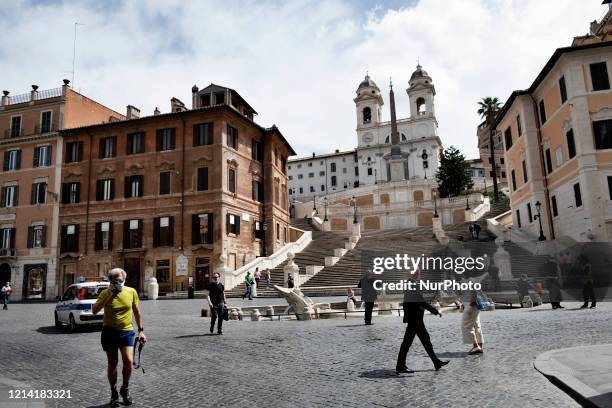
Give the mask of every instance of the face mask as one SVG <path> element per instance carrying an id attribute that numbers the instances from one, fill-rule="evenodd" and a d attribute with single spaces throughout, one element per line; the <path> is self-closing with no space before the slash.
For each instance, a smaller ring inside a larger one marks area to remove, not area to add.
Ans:
<path id="1" fill-rule="evenodd" d="M 123 286 L 124 286 L 124 282 L 122 281 L 117 281 L 119 282 L 115 282 L 114 285 L 117 290 L 122 290 Z"/>

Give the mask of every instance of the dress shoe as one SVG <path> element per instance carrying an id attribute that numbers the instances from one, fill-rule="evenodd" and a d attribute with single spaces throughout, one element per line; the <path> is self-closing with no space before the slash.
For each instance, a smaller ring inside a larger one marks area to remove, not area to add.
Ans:
<path id="1" fill-rule="evenodd" d="M 580 308 L 580 309 L 584 309 L 588 308 L 588 304 L 587 303 L 583 304 Z"/>
<path id="2" fill-rule="evenodd" d="M 448 360 L 439 360 L 436 362 L 434 362 L 434 366 L 436 371 L 441 370 L 439 369 L 446 365 L 451 361 Z"/>
<path id="3" fill-rule="evenodd" d="M 366 322 L 365 325 L 374 325 L 374 323 L 370 322 Z"/>
<path id="4" fill-rule="evenodd" d="M 414 371 L 409 369 L 406 367 L 397 367 L 396 369 L 396 373 L 399 374 L 405 373 L 409 374 L 413 374 L 414 372 Z"/>
<path id="5" fill-rule="evenodd" d="M 557 307 L 557 308 L 564 309 L 565 307 L 560 305 L 558 306 Z"/>
<path id="6" fill-rule="evenodd" d="M 592 309 L 596 308 L 596 304 L 592 304 L 590 307 L 590 309 Z"/>

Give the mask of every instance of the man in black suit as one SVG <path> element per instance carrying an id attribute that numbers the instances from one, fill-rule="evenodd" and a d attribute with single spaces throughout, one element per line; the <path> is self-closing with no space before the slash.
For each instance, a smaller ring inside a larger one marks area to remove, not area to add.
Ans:
<path id="1" fill-rule="evenodd" d="M 365 325 L 373 325 L 372 320 L 372 314 L 375 302 L 377 299 L 377 292 L 374 288 L 374 283 L 375 277 L 371 270 L 365 270 L 363 272 L 357 288 L 361 288 L 362 293 L 361 298 L 365 305 L 365 314 L 364 319 Z"/>
<path id="2" fill-rule="evenodd" d="M 398 356 L 396 367 L 397 374 L 404 373 L 413 373 L 413 371 L 408 369 L 406 365 L 406 357 L 415 336 L 418 336 L 422 344 L 433 363 L 436 371 L 450 362 L 448 360 L 444 361 L 439 359 L 434 352 L 429 335 L 423 321 L 424 313 L 425 309 L 438 316 L 443 317 L 441 313 L 424 300 L 421 290 L 418 287 L 419 274 L 417 273 L 411 281 L 416 283 L 414 290 L 405 290 L 403 307 L 404 313 L 403 322 L 408 324 Z"/>

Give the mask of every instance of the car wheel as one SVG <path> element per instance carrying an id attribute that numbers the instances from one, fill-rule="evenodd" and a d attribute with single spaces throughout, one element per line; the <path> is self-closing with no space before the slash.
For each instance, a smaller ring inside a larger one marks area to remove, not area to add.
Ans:
<path id="1" fill-rule="evenodd" d="M 61 328 L 62 326 L 62 324 L 59 319 L 58 316 L 57 312 L 55 312 L 54 315 L 55 327 L 57 328 Z"/>
<path id="2" fill-rule="evenodd" d="M 69 320 L 69 328 L 71 332 L 75 332 L 77 329 L 77 325 L 73 315 L 71 314 L 70 313 Z"/>

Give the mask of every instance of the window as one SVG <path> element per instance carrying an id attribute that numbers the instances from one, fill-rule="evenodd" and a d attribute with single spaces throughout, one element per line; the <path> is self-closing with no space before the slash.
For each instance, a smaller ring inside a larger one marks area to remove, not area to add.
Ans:
<path id="1" fill-rule="evenodd" d="M 157 260 L 156 263 L 156 278 L 158 283 L 170 283 L 170 261 L 166 259 L 167 260 Z"/>
<path id="2" fill-rule="evenodd" d="M 171 172 L 169 171 L 164 171 L 159 173 L 159 195 L 166 195 L 170 194 L 170 180 Z"/>
<path id="3" fill-rule="evenodd" d="M 95 232 L 94 249 L 98 251 L 99 250 L 112 250 L 113 236 L 113 222 L 99 222 L 95 224 Z"/>
<path id="4" fill-rule="evenodd" d="M 325 176 L 325 171 L 320 171 L 319 174 L 320 178 L 321 177 Z"/>
<path id="5" fill-rule="evenodd" d="M 133 175 L 129 176 L 126 176 L 124 180 L 124 198 L 133 198 L 142 197 L 143 195 L 144 179 L 144 175 Z"/>
<path id="6" fill-rule="evenodd" d="M 580 186 L 579 183 L 577 183 L 573 185 L 574 196 L 575 200 L 575 204 L 576 208 L 582 206 L 582 202 Z"/>
<path id="7" fill-rule="evenodd" d="M 560 92 L 561 104 L 564 104 L 567 100 L 567 93 L 565 79 L 563 75 L 559 80 L 559 88 Z"/>
<path id="8" fill-rule="evenodd" d="M 303 194 L 303 189 L 301 186 L 299 189 L 299 193 L 302 194 Z"/>
<path id="9" fill-rule="evenodd" d="M 235 169 L 230 168 L 229 170 L 228 168 L 228 190 L 232 193 L 236 193 L 236 174 Z"/>
<path id="10" fill-rule="evenodd" d="M 255 221 L 254 226 L 254 238 L 262 240 L 265 239 L 265 232 L 263 229 L 263 223 L 260 221 Z"/>
<path id="11" fill-rule="evenodd" d="M 16 137 L 21 135 L 21 116 L 14 116 L 11 119 L 10 137 Z"/>
<path id="12" fill-rule="evenodd" d="M 61 229 L 61 241 L 60 245 L 62 253 L 71 252 L 79 252 L 79 225 L 71 224 L 69 225 L 63 225 Z"/>
<path id="13" fill-rule="evenodd" d="M 202 167 L 197 169 L 197 191 L 207 191 L 208 189 L 208 168 L 206 167 Z"/>
<path id="14" fill-rule="evenodd" d="M 605 120 L 601 121 L 597 121 L 593 122 L 594 133 L 595 139 L 595 145 L 596 149 L 607 149 L 612 148 L 612 120 Z"/>
<path id="15" fill-rule="evenodd" d="M 205 244 L 209 244 L 213 243 L 213 213 L 204 213 L 200 214 L 192 214 L 192 245 Z"/>
<path id="16" fill-rule="evenodd" d="M 144 153 L 145 151 L 145 136 L 144 132 L 138 132 L 132 133 L 127 135 L 127 149 L 126 154 L 128 155 Z"/>
<path id="17" fill-rule="evenodd" d="M 501 173 L 501 177 L 504 178 L 506 177 L 506 173 L 502 171 Z"/>
<path id="18" fill-rule="evenodd" d="M 75 142 L 71 142 L 67 143 L 66 148 L 66 158 L 65 163 L 71 163 L 79 162 L 82 160 L 83 148 L 83 141 L 77 141 Z"/>
<path id="19" fill-rule="evenodd" d="M 50 166 L 51 162 L 51 155 L 52 145 L 46 145 L 44 146 L 39 146 L 35 147 L 34 151 L 33 162 L 33 167 L 38 168 L 36 167 L 41 167 Z"/>
<path id="20" fill-rule="evenodd" d="M 511 172 L 512 186 L 512 190 L 515 191 L 516 191 L 516 177 L 514 168 Z"/>
<path id="21" fill-rule="evenodd" d="M 343 174 L 346 174 L 347 173 L 347 169 L 345 166 L 343 169 Z"/>
<path id="22" fill-rule="evenodd" d="M 518 229 L 522 227 L 521 223 L 521 219 L 520 212 L 517 208 L 516 212 L 516 216 Z"/>
<path id="23" fill-rule="evenodd" d="M 325 191 L 325 185 L 322 184 L 320 187 L 320 189 L 322 192 Z"/>
<path id="24" fill-rule="evenodd" d="M 576 154 L 576 150 L 574 138 L 573 129 L 569 129 L 566 134 L 566 137 L 568 149 L 568 155 L 569 159 L 572 159 Z"/>
<path id="25" fill-rule="evenodd" d="M 332 176 L 331 179 L 331 184 L 332 186 L 336 186 L 337 184 L 337 180 L 336 176 Z"/>
<path id="26" fill-rule="evenodd" d="M 556 196 L 552 196 L 551 198 L 551 202 L 552 212 L 554 217 L 558 216 L 558 213 Z"/>
<path id="27" fill-rule="evenodd" d="M 228 213 L 226 217 L 226 229 L 228 234 L 240 235 L 240 218 L 238 215 L 230 214 Z"/>
<path id="28" fill-rule="evenodd" d="M 312 167 L 312 162 L 309 162 L 308 165 L 308 167 Z"/>
<path id="29" fill-rule="evenodd" d="M 261 181 L 252 180 L 252 199 L 256 201 L 261 202 L 263 203 L 264 199 L 264 195 L 263 184 Z"/>
<path id="30" fill-rule="evenodd" d="M 18 204 L 18 195 L 19 190 L 18 186 L 5 186 L 2 190 L 2 207 L 9 208 L 16 207 Z"/>
<path id="31" fill-rule="evenodd" d="M 52 127 L 52 111 L 45 111 L 41 113 L 40 133 L 47 133 L 51 131 Z"/>
<path id="32" fill-rule="evenodd" d="M 195 124 L 193 128 L 193 145 L 194 147 L 206 145 L 213 145 L 213 123 L 202 123 L 200 124 Z"/>
<path id="33" fill-rule="evenodd" d="M 97 180 L 96 187 L 96 201 L 106 201 L 114 199 L 114 179 L 106 179 L 102 180 Z"/>
<path id="34" fill-rule="evenodd" d="M 608 187 L 609 193 L 609 197 L 612 201 L 612 176 L 607 176 Z"/>
<path id="35" fill-rule="evenodd" d="M 74 204 L 80 202 L 80 182 L 71 182 L 67 183 L 63 183 L 62 188 L 62 204 Z"/>
<path id="36" fill-rule="evenodd" d="M 289 181 L 293 180 L 293 176 L 291 174 L 289 177 L 288 175 L 288 180 L 291 180 Z"/>
<path id="37" fill-rule="evenodd" d="M 105 137 L 100 139 L 99 146 L 99 158 L 102 159 L 114 158 L 116 155 L 116 137 Z"/>
<path id="38" fill-rule="evenodd" d="M 526 163 L 524 159 L 522 162 L 523 177 L 524 183 L 527 183 L 528 181 L 528 177 Z"/>
<path id="39" fill-rule="evenodd" d="M 368 167 L 367 170 L 367 174 L 368 176 L 372 176 L 373 174 L 373 169 L 370 167 Z"/>
<path id="40" fill-rule="evenodd" d="M 540 122 L 543 126 L 547 119 L 546 118 L 546 112 L 544 100 L 540 100 L 539 104 Z"/>
<path id="41" fill-rule="evenodd" d="M 276 236 L 276 240 L 280 240 L 280 224 L 278 223 L 276 223 L 276 229 L 275 227 Z"/>
<path id="42" fill-rule="evenodd" d="M 154 218 L 153 245 L 154 247 L 167 246 L 173 246 L 173 234 L 174 226 L 173 217 L 169 216 L 164 217 L 158 217 Z"/>
<path id="43" fill-rule="evenodd" d="M 504 164 L 504 162 L 505 162 L 503 157 L 501 157 L 500 160 L 500 164 Z"/>
<path id="44" fill-rule="evenodd" d="M 5 250 L 8 249 L 15 249 L 15 242 L 16 228 L 2 228 L 0 231 L 0 248 Z M 6 254 L 7 251 L 3 251 L 3 254 Z"/>
<path id="45" fill-rule="evenodd" d="M 561 166 L 563 163 L 563 153 L 562 148 L 560 145 L 555 151 L 556 161 L 557 167 Z"/>
<path id="46" fill-rule="evenodd" d="M 302 164 L 298 164 L 297 167 L 299 170 L 302 166 Z"/>
<path id="47" fill-rule="evenodd" d="M 331 163 L 330 166 L 330 171 L 332 172 L 336 172 L 336 163 Z"/>
<path id="48" fill-rule="evenodd" d="M 27 248 L 44 248 L 46 245 L 46 227 L 43 225 L 39 225 L 35 226 L 29 226 L 28 229 Z"/>
<path id="49" fill-rule="evenodd" d="M 47 182 L 38 182 L 33 184 L 32 183 L 31 198 L 31 205 L 44 204 L 46 201 Z"/>
<path id="50" fill-rule="evenodd" d="M 123 227 L 123 241 L 124 249 L 131 249 L 142 248 L 143 244 L 142 235 L 143 225 L 143 221 L 138 219 L 134 219 L 130 220 L 124 220 Z"/>
<path id="51" fill-rule="evenodd" d="M 610 86 L 606 62 L 602 62 L 598 63 L 590 64 L 590 69 L 593 91 L 606 90 L 610 89 Z"/>
<path id="52" fill-rule="evenodd" d="M 303 175 L 302 174 L 298 174 L 298 180 L 299 180 L 303 179 Z"/>
<path id="53" fill-rule="evenodd" d="M 359 168 L 360 167 L 356 166 L 354 168 L 354 174 L 356 177 L 359 176 Z"/>
<path id="54" fill-rule="evenodd" d="M 527 203 L 527 210 L 529 223 L 533 222 L 533 218 L 532 214 L 531 203 Z"/>
<path id="55" fill-rule="evenodd" d="M 227 128 L 227 145 L 232 148 L 236 150 L 238 149 L 238 130 L 230 125 L 228 123 Z"/>
<path id="56" fill-rule="evenodd" d="M 313 192 L 314 194 L 315 190 L 314 186 L 310 186 L 310 188 L 309 189 L 312 194 Z"/>
<path id="57" fill-rule="evenodd" d="M 308 174 L 309 179 L 310 178 L 314 178 L 314 173 L 312 172 Z"/>
<path id="58" fill-rule="evenodd" d="M 175 128 L 167 128 L 163 129 L 158 129 L 156 133 L 156 151 L 169 151 L 175 149 Z"/>
<path id="59" fill-rule="evenodd" d="M 512 144 L 512 137 L 511 128 L 509 127 L 505 130 L 504 135 L 504 136 L 506 147 L 507 150 L 511 148 Z"/>
<path id="60" fill-rule="evenodd" d="M 547 148 L 545 151 L 545 155 L 546 165 L 547 174 L 549 174 L 553 171 L 551 154 L 550 149 L 551 148 Z"/>
<path id="61" fill-rule="evenodd" d="M 211 95 L 209 94 L 205 94 L 200 97 L 200 100 L 201 106 L 206 107 L 210 106 L 211 104 Z"/>
<path id="62" fill-rule="evenodd" d="M 264 158 L 264 144 L 254 139 L 252 141 L 252 159 L 261 162 L 263 162 Z"/>
<path id="63" fill-rule="evenodd" d="M 518 137 L 522 136 L 522 124 L 520 115 L 517 115 L 516 117 L 516 121 Z"/>
<path id="64" fill-rule="evenodd" d="M 363 123 L 366 124 L 371 122 L 371 108 L 369 107 L 365 107 L 363 110 Z"/>
<path id="65" fill-rule="evenodd" d="M 214 93 L 215 104 L 224 104 L 225 102 L 225 92 L 216 92 L 218 93 Z"/>
<path id="66" fill-rule="evenodd" d="M 8 171 L 19 170 L 21 162 L 21 150 L 17 149 L 12 150 L 8 150 L 4 152 L 4 157 L 3 170 Z"/>

